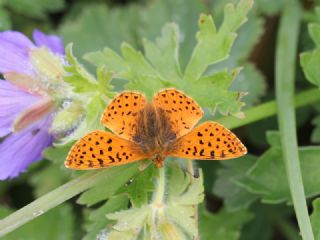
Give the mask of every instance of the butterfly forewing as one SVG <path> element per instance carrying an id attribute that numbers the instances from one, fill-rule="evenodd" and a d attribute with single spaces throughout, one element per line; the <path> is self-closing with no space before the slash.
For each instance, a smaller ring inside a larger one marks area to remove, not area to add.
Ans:
<path id="1" fill-rule="evenodd" d="M 109 166 L 120 165 L 140 160 L 147 158 L 145 154 L 141 152 L 136 144 L 130 141 L 120 138 L 109 132 L 101 131 L 95 131 L 88 134 L 79 140 L 71 149 L 65 162 L 65 166 L 69 168 L 76 169 L 83 169 L 81 170 L 90 169 L 103 168 Z"/>
<path id="2" fill-rule="evenodd" d="M 136 132 L 137 125 L 136 125 L 138 113 L 146 106 L 146 100 L 143 94 L 132 92 L 123 92 L 112 101 L 105 110 L 101 119 L 102 123 L 116 134 L 126 139 L 132 140 L 132 139 Z"/>
<path id="3" fill-rule="evenodd" d="M 233 133 L 223 126 L 215 122 L 206 122 L 196 127 L 189 133 L 177 140 L 179 146 L 174 152 L 167 154 L 171 156 L 191 159 L 208 160 L 224 160 L 239 157 L 244 155 L 248 152 L 246 148 L 241 142 Z"/>
<path id="4" fill-rule="evenodd" d="M 201 108 L 194 100 L 187 96 L 183 93 L 174 89 L 167 89 L 162 91 L 161 91 L 156 94 L 153 99 L 153 104 L 157 107 L 163 109 L 168 117 L 168 119 L 171 123 L 173 129 L 172 129 L 175 133 L 177 137 L 182 136 L 190 131 L 196 123 L 200 120 L 203 115 L 203 112 Z"/>

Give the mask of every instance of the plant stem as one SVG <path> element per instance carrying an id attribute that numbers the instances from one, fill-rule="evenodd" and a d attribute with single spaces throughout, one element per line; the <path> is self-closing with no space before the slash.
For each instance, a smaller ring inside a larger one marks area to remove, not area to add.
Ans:
<path id="1" fill-rule="evenodd" d="M 237 118 L 232 116 L 222 117 L 215 120 L 222 124 L 226 127 L 230 129 L 237 128 L 272 116 L 276 115 L 277 111 L 277 106 L 276 101 L 269 101 L 269 102 L 261 104 L 251 108 L 244 111 L 246 117 L 242 119 Z M 294 107 L 298 108 L 320 101 L 320 93 L 319 89 L 314 88 L 309 90 L 306 90 L 294 96 Z"/>
<path id="2" fill-rule="evenodd" d="M 118 175 L 123 171 L 131 171 L 138 170 L 137 164 L 130 164 L 117 167 L 99 171 L 94 171 L 84 174 L 78 178 L 74 179 L 67 183 L 48 193 L 22 208 L 16 211 L 4 219 L 0 220 L 0 237 L 10 232 L 24 224 L 41 215 L 56 206 L 64 202 L 78 194 L 86 190 L 95 185 L 101 181 L 109 178 L 111 179 Z"/>
<path id="3" fill-rule="evenodd" d="M 154 194 L 153 204 L 159 205 L 163 205 L 164 201 L 165 187 L 165 166 L 161 168 L 159 168 L 159 175 L 157 181 L 157 186 Z"/>
<path id="4" fill-rule="evenodd" d="M 194 177 L 195 173 L 193 165 L 193 161 L 191 160 L 187 160 L 188 167 L 188 171 L 190 175 L 190 182 L 193 183 L 194 181 Z M 194 205 L 194 218 L 196 229 L 200 229 L 198 227 L 198 205 Z M 195 237 L 194 240 L 198 240 L 200 236 L 199 237 L 199 233 L 198 231 L 198 236 Z"/>
<path id="5" fill-rule="evenodd" d="M 164 220 L 164 212 L 163 212 L 165 204 L 164 202 L 165 188 L 166 183 L 165 174 L 165 164 L 163 167 L 158 169 L 159 173 L 159 175 L 156 182 L 156 186 L 155 190 L 153 194 L 153 197 L 151 205 L 152 209 L 152 214 L 151 233 L 152 239 L 155 239 L 157 235 L 157 224 L 163 222 Z"/>
<path id="6" fill-rule="evenodd" d="M 284 8 L 280 23 L 280 28 L 278 33 L 276 53 L 276 97 L 279 128 L 281 136 L 281 142 L 288 180 L 294 207 L 298 223 L 303 240 L 313 240 L 314 238 L 308 212 L 301 173 L 300 164 L 297 146 L 296 127 L 294 105 L 294 83 L 295 67 L 297 55 L 297 45 L 299 29 L 299 23 L 301 15 L 299 4 L 297 0 L 288 1 L 288 2 Z"/>

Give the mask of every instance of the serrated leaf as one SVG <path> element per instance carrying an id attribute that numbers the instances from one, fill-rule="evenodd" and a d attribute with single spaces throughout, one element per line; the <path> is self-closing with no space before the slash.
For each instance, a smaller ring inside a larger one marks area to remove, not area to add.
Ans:
<path id="1" fill-rule="evenodd" d="M 272 203 L 291 202 L 291 196 L 286 175 L 284 163 L 282 156 L 281 146 L 279 138 L 279 134 L 275 132 L 268 133 L 268 140 L 272 147 L 264 153 L 258 160 L 256 164 L 247 172 L 243 179 L 238 182 L 247 188 L 246 189 L 255 194 L 259 194 L 261 197 L 263 202 Z M 318 172 L 320 162 L 317 160 L 320 153 L 320 147 L 299 147 L 299 155 L 303 180 L 305 188 L 305 193 L 308 198 L 316 195 L 320 193 L 320 191 L 318 187 L 320 183 L 320 178 Z"/>
<path id="2" fill-rule="evenodd" d="M 168 206 L 167 205 L 165 213 L 168 220 L 173 222 L 183 229 L 183 231 L 187 233 L 189 236 L 194 237 L 198 235 L 198 230 L 195 223 L 194 218 L 190 217 L 194 215 L 194 207 L 190 206 L 186 206 L 175 204 L 173 204 Z"/>
<path id="3" fill-rule="evenodd" d="M 243 69 L 240 72 L 236 79 L 232 83 L 230 90 L 238 91 L 246 93 L 247 94 L 240 99 L 245 103 L 245 107 L 247 108 L 259 102 L 262 96 L 264 96 L 266 91 L 266 85 L 264 77 L 260 71 L 252 64 L 251 63 L 247 63 L 243 65 Z"/>
<path id="4" fill-rule="evenodd" d="M 237 76 L 239 72 L 239 69 L 236 69 L 232 71 L 221 71 L 216 73 L 209 76 L 203 77 L 197 81 L 192 84 L 186 86 L 185 92 L 191 96 L 202 106 L 207 106 L 213 111 L 217 108 L 221 113 L 225 115 L 229 113 L 236 115 L 239 114 L 240 110 L 244 103 L 240 102 L 241 94 L 237 92 L 234 92 L 227 90 L 231 84 L 235 76 Z M 208 91 L 208 89 L 212 89 L 212 91 Z"/>
<path id="5" fill-rule="evenodd" d="M 217 31 L 211 16 L 201 15 L 199 21 L 199 26 L 200 30 L 197 34 L 197 39 L 198 43 L 194 50 L 191 58 L 186 68 L 184 78 L 189 82 L 199 79 L 208 66 L 215 63 L 223 60 L 228 57 L 232 45 L 236 36 L 235 32 L 246 20 L 246 16 L 253 3 L 251 0 L 241 0 L 235 8 L 233 4 L 227 4 L 224 9 L 225 17 L 223 22 L 218 31 Z"/>
<path id="6" fill-rule="evenodd" d="M 75 54 L 78 58 L 91 51 L 95 51 L 101 49 L 107 45 L 112 48 L 118 50 L 121 43 L 125 41 L 136 46 L 134 34 L 138 19 L 137 14 L 137 6 L 131 5 L 121 8 L 109 8 L 104 4 L 91 4 L 81 8 L 81 11 L 77 11 L 78 15 L 74 18 L 70 18 L 60 25 L 59 32 L 63 37 L 65 42 L 73 42 L 75 46 Z"/>
<path id="7" fill-rule="evenodd" d="M 183 205 L 196 205 L 202 202 L 204 198 L 203 176 L 201 169 L 197 178 L 194 178 L 187 190 L 174 200 L 173 199 L 174 204 Z"/>
<path id="8" fill-rule="evenodd" d="M 313 206 L 313 211 L 310 217 L 311 221 L 312 227 L 314 234 L 316 240 L 320 240 L 320 199 L 318 198 L 319 199 L 315 199 L 312 204 Z"/>
<path id="9" fill-rule="evenodd" d="M 150 208 L 149 206 L 145 206 L 143 207 L 130 209 L 113 213 L 107 214 L 107 218 L 113 220 L 117 221 L 117 223 L 112 227 L 118 231 L 125 231 L 134 230 L 135 232 L 139 232 L 143 227 L 150 213 Z"/>
<path id="10" fill-rule="evenodd" d="M 73 229 L 74 225 L 74 219 L 71 206 L 65 203 L 51 210 L 47 213 L 29 222 L 23 226 L 16 230 L 6 235 L 3 239 L 10 240 L 15 240 L 19 239 L 28 240 L 44 240 L 42 239 L 51 240 L 56 240 L 73 239 L 74 237 Z M 0 219 L 6 216 L 13 211 L 12 210 L 2 207 L 0 209 Z"/>
<path id="11" fill-rule="evenodd" d="M 263 32 L 264 21 L 257 11 L 256 3 L 255 6 L 248 14 L 248 19 L 239 30 L 239 35 L 236 39 L 232 47 L 229 58 L 217 64 L 210 66 L 206 73 L 216 72 L 220 69 L 226 68 L 231 69 L 242 65 L 243 69 L 235 80 L 233 81 L 230 89 L 248 93 L 241 99 L 246 103 L 246 107 L 251 106 L 259 101 L 259 100 L 265 93 L 266 89 L 266 85 L 264 77 L 260 71 L 255 67 L 253 63 L 248 62 L 249 57 L 260 38 Z M 223 6 L 228 2 L 234 3 L 238 1 L 231 0 L 226 1 L 215 1 L 213 7 L 214 15 L 218 21 L 223 18 L 222 14 Z M 250 38 L 246 37 L 250 35 Z"/>
<path id="12" fill-rule="evenodd" d="M 179 56 L 181 67 L 184 69 L 191 55 L 193 49 L 196 42 L 194 36 L 197 30 L 197 21 L 201 12 L 207 12 L 206 6 L 203 2 L 199 1 L 177 0 L 173 1 L 169 0 L 157 0 L 155 1 L 150 1 L 146 7 L 141 10 L 141 22 L 139 32 L 142 36 L 152 40 L 156 39 L 162 27 L 168 22 L 174 22 L 178 24 L 180 31 L 179 29 L 180 53 L 180 58 Z M 174 11 L 170 10 L 174 9 Z"/>
<path id="13" fill-rule="evenodd" d="M 240 109 L 244 104 L 239 101 L 242 95 L 237 92 L 232 92 L 228 91 L 232 81 L 239 71 L 237 70 L 229 72 L 225 71 L 219 76 L 216 73 L 206 77 L 200 77 L 207 66 L 211 63 L 212 51 L 224 44 L 224 39 L 233 36 L 234 32 L 241 24 L 245 20 L 245 16 L 251 5 L 251 0 L 242 0 L 236 8 L 229 4 L 226 8 L 225 22 L 216 35 L 213 21 L 210 16 L 203 15 L 199 21 L 204 23 L 200 25 L 200 31 L 198 34 L 199 44 L 195 47 L 195 52 L 192 58 L 197 60 L 191 60 L 191 64 L 187 70 L 183 80 L 181 80 L 179 67 L 177 60 L 178 47 L 177 42 L 177 33 L 178 31 L 174 25 L 166 25 L 163 30 L 162 35 L 154 45 L 150 41 L 144 40 L 146 55 L 150 62 L 138 51 L 127 44 L 122 45 L 122 57 L 109 49 L 104 49 L 103 52 L 95 52 L 87 54 L 84 58 L 94 64 L 99 65 L 104 64 L 114 73 L 116 77 L 128 80 L 127 88 L 133 90 L 144 91 L 148 97 L 151 97 L 154 93 L 160 89 L 171 86 L 179 88 L 197 100 L 202 106 L 214 109 L 217 107 L 222 114 L 232 114 L 237 116 L 241 116 Z M 219 61 L 226 57 L 233 41 L 225 40 L 230 42 L 230 46 L 224 49 L 221 53 L 217 52 L 215 56 Z M 205 64 L 200 66 L 201 71 L 194 69 L 197 72 L 197 76 L 190 80 L 188 71 L 198 67 L 197 65 L 199 61 Z M 159 60 L 160 54 L 165 55 L 165 60 Z M 166 62 L 170 67 L 170 74 L 166 70 Z M 201 43 L 207 46 L 203 51 Z M 201 54 L 208 56 L 209 60 L 202 56 Z M 221 58 L 216 56 L 224 54 L 225 56 Z M 211 44 L 218 40 L 217 44 Z M 207 90 L 212 88 L 212 92 Z M 166 53 L 165 48 L 169 49 Z M 120 64 L 114 64 L 115 61 Z M 223 77 L 222 79 L 218 79 L 218 77 Z"/>
<path id="14" fill-rule="evenodd" d="M 205 209 L 202 204 L 199 209 L 199 226 L 200 236 L 202 240 L 221 240 L 219 239 L 228 240 L 235 240 L 239 239 L 242 226 L 250 220 L 251 220 L 253 216 L 250 212 L 243 210 L 231 213 L 226 212 L 224 209 L 219 212 L 214 214 L 210 213 Z"/>
<path id="15" fill-rule="evenodd" d="M 167 186 L 167 201 L 172 201 L 186 191 L 187 188 L 190 183 L 190 176 L 187 176 L 185 172 L 181 169 L 181 166 L 175 161 L 171 161 L 168 169 Z"/>
<path id="16" fill-rule="evenodd" d="M 123 195 L 119 195 L 109 199 L 104 205 L 95 210 L 92 210 L 89 214 L 88 220 L 91 222 L 87 223 L 85 227 L 87 232 L 86 237 L 85 235 L 84 240 L 87 240 L 96 239 L 99 234 L 100 236 L 102 232 L 107 232 L 107 228 L 110 228 L 112 221 L 108 220 L 106 216 L 109 213 L 116 212 L 127 208 L 128 204 L 128 200 L 127 196 Z"/>
<path id="17" fill-rule="evenodd" d="M 226 210 L 234 212 L 239 210 L 248 208 L 250 204 L 256 200 L 258 196 L 249 192 L 243 187 L 237 185 L 237 181 L 241 180 L 246 173 L 253 165 L 256 162 L 257 158 L 251 155 L 248 155 L 243 158 L 222 162 L 223 167 L 217 171 L 217 179 L 214 184 L 213 191 L 219 197 L 223 198 Z"/>
<path id="18" fill-rule="evenodd" d="M 81 65 L 73 54 L 72 49 L 72 44 L 69 44 L 66 48 L 66 60 L 68 61 L 69 65 L 65 65 L 63 69 L 67 72 L 66 73 L 64 77 L 64 81 L 68 83 L 73 87 L 73 91 L 77 92 L 78 93 L 89 92 L 93 92 L 98 91 L 98 86 L 97 82 L 93 76 Z"/>
<path id="19" fill-rule="evenodd" d="M 131 183 L 127 186 L 125 187 L 124 192 L 127 193 L 133 208 L 138 208 L 144 205 L 148 204 L 151 194 L 154 190 L 154 180 L 157 172 L 157 168 L 153 164 L 141 172 L 135 177 L 133 178 Z"/>
<path id="20" fill-rule="evenodd" d="M 146 57 L 154 67 L 156 67 L 162 77 L 167 80 L 171 82 L 178 82 L 182 80 L 182 75 L 179 64 L 178 53 L 178 49 L 179 45 L 178 41 L 179 35 L 179 30 L 177 24 L 166 24 L 162 29 L 162 33 L 161 37 L 157 38 L 155 44 L 148 40 L 144 40 L 144 44 L 145 52 Z"/>

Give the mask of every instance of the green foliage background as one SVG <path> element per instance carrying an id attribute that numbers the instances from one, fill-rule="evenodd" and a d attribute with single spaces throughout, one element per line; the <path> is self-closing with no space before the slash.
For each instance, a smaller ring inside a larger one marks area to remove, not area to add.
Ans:
<path id="1" fill-rule="evenodd" d="M 244 240 L 301 239 L 294 212 L 283 153 L 283 147 L 276 119 L 276 107 L 274 101 L 276 40 L 280 16 L 288 1 L 276 1 L 256 0 L 251 10 L 248 1 L 222 0 L 193 1 L 185 0 L 122 1 L 108 0 L 85 1 L 81 0 L 1 0 L 0 5 L 0 30 L 12 29 L 21 31 L 30 36 L 34 28 L 62 36 L 67 48 L 67 60 L 72 65 L 65 68 L 68 75 L 65 79 L 77 93 L 88 96 L 85 118 L 74 133 L 60 140 L 56 146 L 45 151 L 45 160 L 32 165 L 28 171 L 12 181 L 0 182 L 0 216 L 4 217 L 73 179 L 75 184 L 73 188 L 80 187 L 84 193 L 63 203 L 41 216 L 3 237 L 3 239 L 94 239 L 108 232 L 110 239 L 134 239 L 134 229 L 143 229 L 150 213 L 145 207 L 157 190 L 158 170 L 152 166 L 141 173 L 136 164 L 114 168 L 107 172 L 90 173 L 74 172 L 65 168 L 63 162 L 73 142 L 92 129 L 103 128 L 98 121 L 106 103 L 118 92 L 124 89 L 130 89 L 142 91 L 150 98 L 157 90 L 171 86 L 181 89 L 196 100 L 206 111 L 205 120 L 214 119 L 233 129 L 248 147 L 250 153 L 243 158 L 222 162 L 196 162 L 200 170 L 200 178 L 192 183 L 182 166 L 187 167 L 183 160 L 169 160 L 165 185 L 168 206 L 166 210 L 173 224 L 180 227 L 173 233 L 191 237 L 195 232 L 189 218 L 191 210 L 186 206 L 197 204 L 204 200 L 199 206 L 199 229 L 201 240 Z M 310 91 L 315 94 L 304 94 L 296 104 L 303 107 L 296 110 L 301 171 L 315 239 L 320 239 L 320 196 L 319 157 L 320 125 L 318 88 L 320 84 L 320 8 L 316 8 L 317 1 L 301 1 L 303 10 L 298 48 L 299 58 L 294 70 L 296 74 L 295 93 Z M 53 125 L 59 127 L 66 113 L 60 112 Z M 235 3 L 235 8 L 224 6 L 228 3 Z M 132 223 L 129 227 L 120 224 L 125 221 Z M 126 232 L 122 236 L 114 229 Z M 66 194 L 74 195 L 68 187 Z M 202 177 L 205 186 L 202 190 Z M 36 216 L 43 213 L 35 211 Z"/>

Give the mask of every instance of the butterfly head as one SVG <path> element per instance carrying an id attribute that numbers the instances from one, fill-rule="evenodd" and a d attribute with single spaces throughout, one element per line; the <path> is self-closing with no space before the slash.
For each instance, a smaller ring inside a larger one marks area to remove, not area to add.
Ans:
<path id="1" fill-rule="evenodd" d="M 165 157 L 164 156 L 160 154 L 156 154 L 152 159 L 152 160 L 156 166 L 158 168 L 162 168 L 164 164 Z"/>

